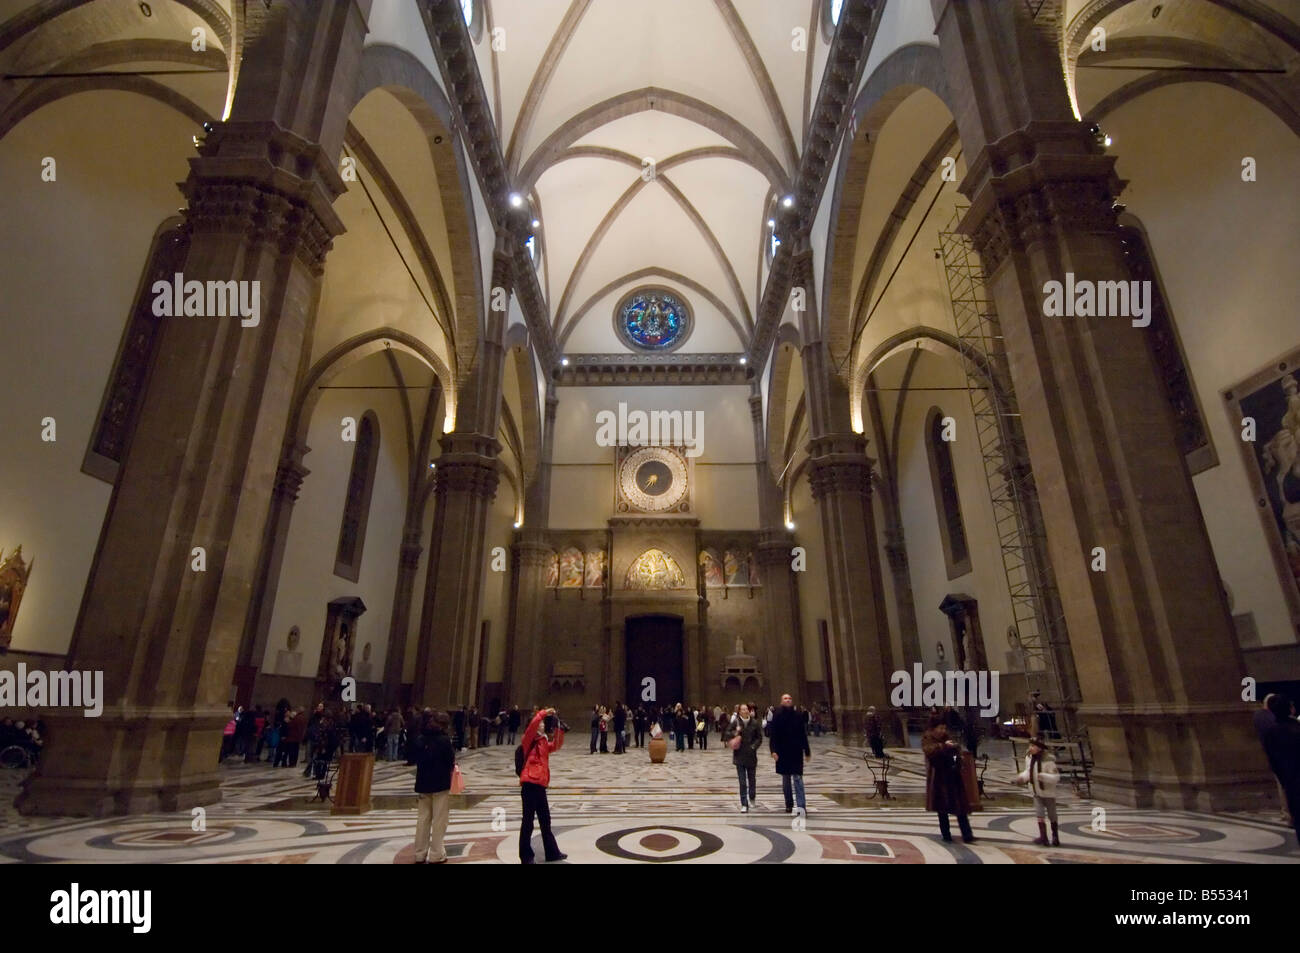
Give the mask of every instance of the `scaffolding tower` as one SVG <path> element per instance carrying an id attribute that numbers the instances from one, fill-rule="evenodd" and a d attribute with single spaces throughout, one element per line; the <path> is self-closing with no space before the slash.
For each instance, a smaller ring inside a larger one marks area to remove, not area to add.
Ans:
<path id="1" fill-rule="evenodd" d="M 988 293 L 981 260 L 970 238 L 957 229 L 968 207 L 959 206 L 947 228 L 940 231 L 937 254 L 942 260 L 954 317 L 980 453 L 992 502 L 997 535 L 1013 611 L 1014 645 L 1023 664 L 1028 690 L 1036 690 L 1057 712 L 1060 730 L 1070 737 L 1079 695 L 1066 626 L 1050 562 L 1047 557 L 1044 528 L 998 315 Z"/>

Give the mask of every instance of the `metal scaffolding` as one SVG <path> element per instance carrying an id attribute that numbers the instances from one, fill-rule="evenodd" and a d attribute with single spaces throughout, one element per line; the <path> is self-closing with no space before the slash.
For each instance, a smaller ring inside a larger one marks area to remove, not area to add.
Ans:
<path id="1" fill-rule="evenodd" d="M 947 228 L 939 232 L 940 246 L 936 252 L 942 260 L 959 341 L 982 462 L 992 502 L 997 535 L 1013 611 L 1014 633 L 1029 689 L 1038 691 L 1065 722 L 1058 727 L 1067 734 L 1079 697 L 1067 630 L 1046 548 L 1045 534 L 998 315 L 988 294 L 981 259 L 969 237 L 957 229 L 967 209 L 959 206 Z"/>

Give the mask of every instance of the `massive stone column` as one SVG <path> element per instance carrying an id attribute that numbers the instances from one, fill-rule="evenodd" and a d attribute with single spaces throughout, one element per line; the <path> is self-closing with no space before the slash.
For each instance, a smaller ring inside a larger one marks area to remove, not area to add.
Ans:
<path id="1" fill-rule="evenodd" d="M 805 325 L 802 354 L 811 437 L 808 447 L 811 490 L 821 516 L 826 550 L 825 557 L 831 603 L 832 653 L 836 715 L 842 744 L 863 745 L 866 707 L 873 704 L 883 714 L 889 703 L 890 674 L 894 670 L 871 493 L 871 467 L 866 438 L 851 429 L 848 384 L 834 366 L 811 305 Z M 795 265 L 795 277 L 812 300 L 810 256 L 806 251 Z"/>
<path id="2" fill-rule="evenodd" d="M 500 444 L 495 437 L 499 424 L 505 354 L 504 342 L 506 307 L 513 285 L 512 247 L 518 236 L 511 230 L 500 230 L 494 255 L 490 298 L 497 307 L 488 311 L 473 365 L 462 374 L 455 431 L 441 438 L 442 455 L 437 460 L 435 483 L 435 509 L 419 635 L 413 702 L 446 709 L 475 702 L 475 669 L 479 653 L 481 595 L 487 566 L 486 539 L 490 511 L 500 478 Z"/>
<path id="3" fill-rule="evenodd" d="M 235 672 L 236 704 L 250 705 L 256 675 L 264 659 L 276 592 L 282 567 L 294 505 L 297 500 L 304 478 L 311 473 L 302 463 L 302 458 L 311 449 L 302 444 L 292 443 L 286 447 L 275 476 L 269 517 L 264 530 L 257 571 Z"/>
<path id="4" fill-rule="evenodd" d="M 960 189 L 973 200 L 965 224 L 983 259 L 990 294 L 1000 318 L 1049 546 L 1076 660 L 1083 703 L 1078 714 L 1088 728 L 1096 761 L 1094 788 L 1098 796 L 1143 806 L 1208 809 L 1262 804 L 1269 789 L 1266 767 L 1239 693 L 1243 669 L 1219 575 L 1188 470 L 1174 440 L 1174 423 L 1142 335 L 1129 317 L 1047 317 L 1043 310 L 1048 281 L 1128 281 L 1112 204 L 1121 187 L 1110 158 L 1071 112 L 1054 35 L 1022 4 L 976 4 L 933 0 L 942 53 L 970 172 Z M 1105 552 L 1105 571 L 1096 570 L 1098 550 Z"/>
<path id="5" fill-rule="evenodd" d="M 755 473 L 762 531 L 755 555 L 763 583 L 765 634 L 760 651 L 762 664 L 774 692 L 791 692 L 801 703 L 807 701 L 803 648 L 796 573 L 791 568 L 795 543 L 793 535 L 785 529 L 781 492 L 773 476 L 769 461 L 761 395 L 756 384 L 750 400 L 756 454 Z"/>
<path id="6" fill-rule="evenodd" d="M 20 797 L 21 811 L 45 814 L 101 814 L 183 809 L 221 799 L 215 757 L 229 712 L 225 707 L 245 623 L 295 385 L 309 343 L 325 255 L 342 226 L 330 204 L 344 187 L 335 168 L 370 5 L 365 0 L 286 0 L 271 7 L 249 4 L 243 69 L 230 120 L 210 130 L 183 186 L 191 243 L 182 268 L 184 280 L 258 282 L 260 313 L 257 326 L 242 326 L 240 317 L 186 316 L 164 319 L 138 421 L 110 501 L 69 652 L 69 669 L 103 671 L 105 707 L 99 718 L 83 718 L 81 711 L 50 711 L 50 747 Z"/>
<path id="7" fill-rule="evenodd" d="M 510 616 L 507 632 L 506 675 L 505 695 L 512 704 L 526 704 L 543 697 L 542 650 L 542 628 L 546 617 L 545 600 L 552 597 L 546 585 L 550 551 L 546 535 L 548 526 L 554 431 L 558 400 L 553 389 L 547 394 L 540 460 L 525 495 L 525 527 L 516 532 L 512 550 L 512 575 Z"/>

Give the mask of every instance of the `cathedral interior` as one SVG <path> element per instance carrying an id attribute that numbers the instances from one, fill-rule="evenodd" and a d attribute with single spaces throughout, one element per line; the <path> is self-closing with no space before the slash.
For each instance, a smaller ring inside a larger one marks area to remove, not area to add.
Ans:
<path id="1" fill-rule="evenodd" d="M 552 763 L 556 830 L 575 861 L 1039 862 L 1029 798 L 1013 783 L 1030 734 L 1049 735 L 1066 775 L 1060 861 L 1280 863 L 1299 859 L 1284 786 L 1255 718 L 1269 694 L 1300 692 L 1300 4 L 1278 0 L 0 0 L 0 434 L 0 714 L 14 763 L 0 767 L 0 862 L 267 859 L 387 863 L 409 861 L 410 767 L 376 761 L 369 834 L 348 834 L 298 773 L 217 760 L 235 713 L 257 707 L 560 711 L 573 737 Z M 784 692 L 816 716 L 806 830 L 760 812 L 737 827 L 734 770 L 718 742 L 653 763 L 587 754 L 592 706 L 776 706 Z M 983 742 L 978 847 L 941 843 L 921 800 L 927 769 L 918 741 L 933 707 L 956 707 Z M 453 802 L 448 848 L 455 863 L 514 859 L 496 818 L 519 812 L 509 744 L 465 749 L 469 792 Z M 867 734 L 875 708 L 898 808 L 886 815 Z M 991 676 L 987 711 L 950 693 L 965 672 Z"/>

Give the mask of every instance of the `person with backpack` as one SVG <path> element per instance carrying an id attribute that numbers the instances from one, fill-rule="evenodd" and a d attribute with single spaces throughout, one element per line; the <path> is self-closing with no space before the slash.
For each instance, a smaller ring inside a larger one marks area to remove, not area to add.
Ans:
<path id="1" fill-rule="evenodd" d="M 550 779 L 549 754 L 562 748 L 565 732 L 554 708 L 540 709 L 530 721 L 516 754 L 516 767 L 520 783 L 523 814 L 520 833 L 519 852 L 521 864 L 535 863 L 535 856 L 531 841 L 535 817 L 540 829 L 547 863 L 566 859 L 567 855 L 561 852 L 552 832 L 547 792 Z"/>
<path id="2" fill-rule="evenodd" d="M 455 763 L 455 753 L 447 734 L 450 721 L 444 713 L 426 710 L 423 717 L 421 734 L 409 745 L 416 767 L 415 791 L 417 795 L 417 827 L 414 847 L 416 864 L 448 862 L 443 842 L 449 818 L 451 781 Z"/>

